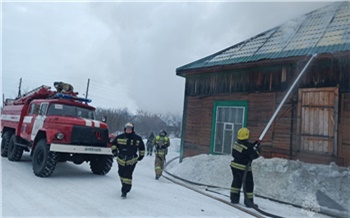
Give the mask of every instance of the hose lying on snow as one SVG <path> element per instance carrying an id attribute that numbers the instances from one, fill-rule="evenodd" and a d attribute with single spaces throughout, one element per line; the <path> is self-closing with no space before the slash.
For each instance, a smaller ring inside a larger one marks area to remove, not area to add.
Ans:
<path id="1" fill-rule="evenodd" d="M 179 158 L 180 157 L 175 157 L 168 161 L 165 165 L 164 172 L 173 177 L 183 182 L 185 182 L 193 185 L 207 187 L 209 187 L 205 189 L 205 191 L 211 192 L 228 197 L 229 199 L 229 196 L 216 191 L 215 191 L 208 189 L 209 188 L 214 188 L 219 189 L 230 190 L 230 188 L 223 187 L 194 182 L 180 177 L 173 174 L 167 171 L 166 168 L 171 162 Z M 279 203 L 292 206 L 299 208 L 303 208 L 302 206 L 286 202 L 278 200 L 264 196 L 257 194 L 253 194 L 257 197 L 262 198 Z M 323 214 L 328 216 L 343 217 L 347 217 L 345 216 L 341 216 L 338 214 L 333 213 L 330 211 L 331 212 L 321 210 L 317 213 Z"/>
<path id="2" fill-rule="evenodd" d="M 223 188 L 217 186 L 209 185 L 193 182 L 182 178 L 170 173 L 166 170 L 166 168 L 168 165 L 169 164 L 176 159 L 180 157 L 175 157 L 165 164 L 164 171 L 164 172 L 177 179 L 184 182 L 199 186 L 204 186 L 214 188 Z M 251 202 L 250 202 L 252 207 L 257 211 L 264 215 L 275 218 L 282 218 L 282 217 L 275 215 L 269 213 L 262 210 L 258 208 Z M 247 172 L 246 170 L 243 179 L 243 188 L 245 191 L 245 180 Z M 246 195 L 246 193 L 244 190 L 244 194 Z"/>

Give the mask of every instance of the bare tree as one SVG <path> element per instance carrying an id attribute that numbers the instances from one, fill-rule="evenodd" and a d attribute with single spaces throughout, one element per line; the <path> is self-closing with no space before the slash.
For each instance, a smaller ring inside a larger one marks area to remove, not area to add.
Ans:
<path id="1" fill-rule="evenodd" d="M 118 131 L 123 131 L 123 128 L 126 122 L 130 121 L 134 123 L 136 132 L 145 138 L 145 137 L 149 136 L 150 132 L 157 134 L 162 130 L 166 130 L 170 134 L 172 134 L 179 137 L 181 133 L 181 117 L 169 113 L 165 115 L 159 114 L 153 114 L 145 111 L 139 110 L 136 115 L 130 114 L 126 108 L 122 109 L 105 109 L 97 108 L 96 113 L 97 119 L 102 120 L 103 116 L 107 117 L 107 124 L 111 133 Z"/>
<path id="2" fill-rule="evenodd" d="M 128 122 L 133 115 L 129 113 L 127 109 L 126 108 L 122 109 L 105 109 L 97 108 L 96 111 L 96 115 L 98 120 L 102 120 L 103 116 L 107 118 L 106 124 L 107 123 L 109 131 L 111 132 L 122 131 L 124 126 L 126 122 Z"/>

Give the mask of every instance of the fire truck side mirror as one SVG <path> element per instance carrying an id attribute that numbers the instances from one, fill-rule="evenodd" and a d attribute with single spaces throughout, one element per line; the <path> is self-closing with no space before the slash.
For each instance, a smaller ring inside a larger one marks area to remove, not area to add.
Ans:
<path id="1" fill-rule="evenodd" d="M 103 116 L 102 118 L 102 122 L 106 123 L 107 121 L 107 116 Z"/>

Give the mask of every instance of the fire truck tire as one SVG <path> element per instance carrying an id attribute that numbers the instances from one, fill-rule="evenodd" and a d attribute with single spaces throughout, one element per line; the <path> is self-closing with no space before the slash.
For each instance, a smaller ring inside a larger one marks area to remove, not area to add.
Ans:
<path id="1" fill-rule="evenodd" d="M 1 156 L 3 157 L 7 157 L 8 153 L 8 146 L 11 136 L 11 132 L 7 131 L 3 134 L 3 136 L 1 142 Z"/>
<path id="2" fill-rule="evenodd" d="M 10 139 L 9 143 L 8 144 L 8 150 L 7 155 L 9 160 L 12 161 L 20 161 L 22 157 L 23 153 L 23 147 L 18 146 L 15 144 L 16 140 L 16 138 L 15 134 L 13 134 Z"/>
<path id="3" fill-rule="evenodd" d="M 51 175 L 54 171 L 56 166 L 57 160 L 55 152 L 50 152 L 49 150 L 49 146 L 46 141 L 46 139 L 41 139 L 37 144 L 34 150 L 32 163 L 33 165 L 33 171 L 36 176 L 41 177 L 47 177 Z"/>
<path id="4" fill-rule="evenodd" d="M 107 174 L 110 170 L 112 166 L 113 162 L 113 156 L 109 155 L 95 155 L 90 161 L 90 168 L 93 173 L 99 175 L 103 175 Z"/>

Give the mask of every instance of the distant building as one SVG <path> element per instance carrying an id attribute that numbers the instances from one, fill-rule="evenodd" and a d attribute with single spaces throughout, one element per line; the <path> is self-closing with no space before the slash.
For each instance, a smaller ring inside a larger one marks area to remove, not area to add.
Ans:
<path id="1" fill-rule="evenodd" d="M 251 131 L 251 140 L 257 140 L 273 114 L 294 81 L 313 54 L 317 54 L 283 106 L 262 141 L 264 157 L 280 157 L 288 159 L 298 159 L 306 162 L 328 164 L 333 161 L 342 166 L 350 166 L 350 2 L 335 2 L 327 6 L 311 12 L 278 26 L 216 53 L 176 69 L 176 74 L 186 79 L 181 149 L 181 158 L 201 154 L 230 154 L 232 144 L 236 137 L 237 130 L 243 126 L 247 126 Z"/>

